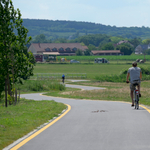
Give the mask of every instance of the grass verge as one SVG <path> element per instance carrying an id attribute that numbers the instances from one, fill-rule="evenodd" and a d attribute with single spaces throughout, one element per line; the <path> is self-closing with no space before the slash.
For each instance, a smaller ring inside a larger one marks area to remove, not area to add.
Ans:
<path id="1" fill-rule="evenodd" d="M 106 82 L 102 82 L 92 81 L 91 82 L 87 82 L 73 83 L 70 84 L 80 84 L 86 86 L 104 87 L 107 89 L 103 90 L 97 90 L 85 91 L 87 90 L 80 91 L 82 90 L 74 91 L 68 91 L 55 93 L 55 96 L 62 97 L 70 98 L 81 99 L 101 100 L 116 101 L 120 101 L 131 102 L 131 99 L 129 94 L 130 92 L 129 84 L 123 83 Z M 141 92 L 142 96 L 140 99 L 140 104 L 142 104 L 150 106 L 150 99 L 149 94 L 150 96 L 150 81 L 143 81 L 141 84 Z M 45 95 L 53 95 L 53 93 L 48 93 Z"/>
<path id="2" fill-rule="evenodd" d="M 65 108 L 66 110 L 66 105 L 62 104 L 63 103 L 58 103 L 54 101 L 47 101 L 45 100 L 41 101 L 37 101 L 31 100 L 21 99 L 20 103 L 19 103 L 15 106 L 9 106 L 8 108 L 2 107 L 0 107 L 0 149 L 2 149 L 28 133 L 32 131 L 44 123 L 48 122 L 49 119 L 50 121 L 53 117 L 57 117 Z"/>

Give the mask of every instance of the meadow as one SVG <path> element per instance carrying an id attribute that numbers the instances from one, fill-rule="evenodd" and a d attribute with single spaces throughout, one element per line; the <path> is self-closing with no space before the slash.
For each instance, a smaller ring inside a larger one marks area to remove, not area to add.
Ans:
<path id="1" fill-rule="evenodd" d="M 97 55 L 95 56 L 57 56 L 58 60 L 60 60 L 60 58 L 66 58 L 68 60 L 75 59 L 81 61 L 86 60 L 90 61 L 94 61 L 95 58 L 105 58 L 109 60 L 110 62 L 110 60 L 114 60 L 119 61 L 119 60 L 124 61 L 128 60 L 130 61 L 134 61 L 138 59 L 144 59 L 144 55 L 136 55 L 132 54 L 134 55 L 108 55 L 100 56 L 102 55 L 98 56 Z M 150 55 L 145 55 L 145 59 L 148 61 L 150 61 Z"/>
<path id="2" fill-rule="evenodd" d="M 105 64 L 81 64 L 55 64 L 48 63 L 44 64 L 36 64 L 34 71 L 34 73 L 67 73 L 86 73 L 87 75 L 87 79 L 94 80 L 95 80 L 95 77 L 99 76 L 114 75 L 118 75 L 122 72 L 120 71 L 127 69 L 132 66 L 131 63 L 127 64 L 126 63 L 120 64 L 115 63 Z M 146 64 L 138 64 L 139 67 L 149 67 L 149 63 L 144 63 Z"/>

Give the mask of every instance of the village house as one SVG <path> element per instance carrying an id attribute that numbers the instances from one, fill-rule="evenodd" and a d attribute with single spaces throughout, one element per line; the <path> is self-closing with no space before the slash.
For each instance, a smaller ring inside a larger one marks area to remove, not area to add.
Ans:
<path id="1" fill-rule="evenodd" d="M 76 55 L 76 51 L 79 49 L 83 51 L 83 52 L 87 49 L 89 48 L 87 46 L 83 46 L 79 43 L 32 43 L 28 49 L 28 51 L 30 51 L 34 54 L 36 61 L 38 61 L 42 62 L 46 60 L 48 56 L 49 57 L 53 57 L 53 56 L 55 57 L 59 55 L 60 56 L 72 56 Z"/>
<path id="2" fill-rule="evenodd" d="M 138 45 L 135 49 L 135 54 L 143 54 L 144 51 L 150 49 L 150 44 L 146 45 Z"/>

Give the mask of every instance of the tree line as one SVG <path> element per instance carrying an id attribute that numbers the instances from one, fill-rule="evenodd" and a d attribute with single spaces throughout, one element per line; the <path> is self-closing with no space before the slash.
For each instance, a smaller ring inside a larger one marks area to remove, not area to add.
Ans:
<path id="1" fill-rule="evenodd" d="M 145 39 L 150 37 L 150 28 L 148 27 L 119 27 L 107 25 L 99 24 L 101 23 L 83 22 L 71 21 L 67 21 L 55 20 L 57 21 L 50 20 L 32 19 L 23 19 L 23 24 L 29 31 L 29 36 L 33 36 L 33 37 L 42 33 L 43 33 L 47 36 L 53 38 L 64 38 L 64 37 L 68 39 L 71 38 L 73 39 L 76 38 L 75 35 L 76 33 L 80 35 L 95 34 L 105 34 L 113 36 L 120 36 L 124 38 L 127 38 L 132 39 L 136 37 L 142 37 L 142 39 Z"/>

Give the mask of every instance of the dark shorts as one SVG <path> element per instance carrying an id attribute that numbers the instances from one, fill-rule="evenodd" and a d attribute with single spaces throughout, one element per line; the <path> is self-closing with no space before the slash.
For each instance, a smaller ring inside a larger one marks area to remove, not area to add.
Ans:
<path id="1" fill-rule="evenodd" d="M 135 87 L 134 83 L 135 84 L 136 84 L 140 85 L 141 81 L 140 80 L 136 80 L 130 83 L 130 90 L 133 91 L 134 91 Z"/>

